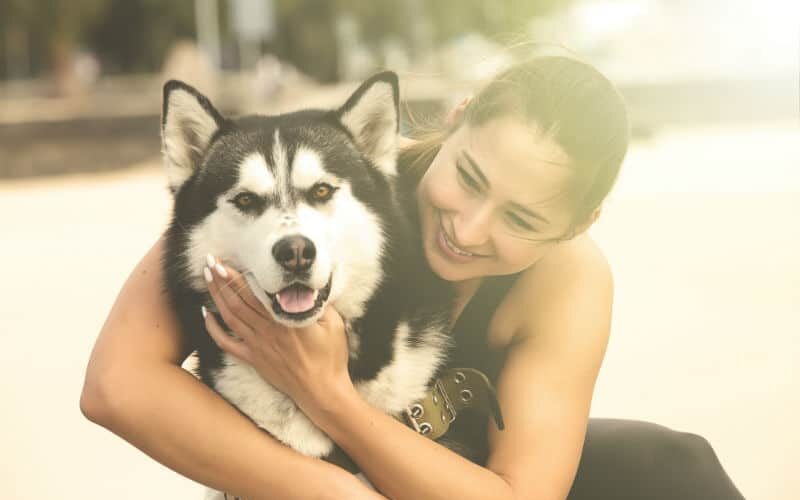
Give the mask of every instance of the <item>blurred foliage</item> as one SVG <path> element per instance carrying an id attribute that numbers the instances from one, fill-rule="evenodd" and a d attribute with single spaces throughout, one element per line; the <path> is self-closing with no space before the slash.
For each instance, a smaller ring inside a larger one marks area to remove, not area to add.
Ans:
<path id="1" fill-rule="evenodd" d="M 542 15 L 569 4 L 568 0 L 410 0 L 403 1 L 391 0 L 335 0 L 339 11 L 353 14 L 359 21 L 365 39 L 372 42 L 377 41 L 390 34 L 404 38 L 408 38 L 415 27 L 413 22 L 416 14 L 424 15 L 434 28 L 434 41 L 442 42 L 465 32 L 478 32 L 493 38 L 498 37 L 504 39 L 509 35 L 514 35 L 524 32 L 531 18 Z M 284 3 L 295 4 L 297 0 L 285 0 Z"/>
<path id="2" fill-rule="evenodd" d="M 59 70 L 58 66 L 76 49 L 85 48 L 99 57 L 104 73 L 159 71 L 169 45 L 178 39 L 195 37 L 194 0 L 0 0 L 0 76 L 9 76 L 12 58 L 24 59 L 26 76 L 36 76 Z M 278 32 L 276 38 L 263 44 L 263 48 L 296 65 L 303 71 L 323 81 L 335 80 L 337 76 L 337 19 L 346 14 L 356 20 L 361 38 L 369 47 L 376 47 L 388 37 L 401 41 L 413 54 L 423 29 L 427 43 L 438 44 L 462 33 L 477 32 L 507 42 L 513 35 L 525 32 L 527 23 L 531 18 L 569 4 L 564 0 L 274 0 Z M 223 54 L 235 54 L 223 59 L 235 61 L 236 43 L 227 22 L 228 0 L 220 0 L 219 7 Z"/>
<path id="3" fill-rule="evenodd" d="M 195 37 L 194 0 L 105 0 L 106 8 L 102 17 L 97 18 L 87 25 L 85 42 L 100 58 L 104 71 L 113 73 L 126 72 L 157 71 L 160 67 L 165 53 L 171 43 L 178 39 Z"/>
<path id="4" fill-rule="evenodd" d="M 3 35 L 0 39 L 3 50 L 0 60 L 5 66 L 7 54 L 18 48 L 28 53 L 30 64 L 29 71 L 34 74 L 47 69 L 57 71 L 64 63 L 85 32 L 87 25 L 101 16 L 108 2 L 103 0 L 3 0 L 0 4 L 0 29 Z"/>
<path id="5" fill-rule="evenodd" d="M 322 82 L 338 80 L 338 46 L 335 30 L 335 22 L 338 12 L 336 2 L 325 0 L 275 0 L 275 4 L 278 32 L 271 50 L 280 58 L 290 62 L 303 72 Z"/>

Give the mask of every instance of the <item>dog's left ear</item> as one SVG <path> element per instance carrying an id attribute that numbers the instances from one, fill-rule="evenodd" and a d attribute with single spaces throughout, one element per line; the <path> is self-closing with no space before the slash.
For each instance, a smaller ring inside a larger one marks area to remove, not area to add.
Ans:
<path id="1" fill-rule="evenodd" d="M 399 130 L 399 90 L 398 77 L 394 72 L 386 71 L 373 76 L 363 83 L 336 112 L 339 120 L 352 135 L 359 149 L 387 175 L 396 175 L 397 142 Z"/>
<path id="2" fill-rule="evenodd" d="M 164 85 L 163 94 L 162 129 L 162 149 L 170 190 L 174 194 L 199 166 L 214 135 L 224 123 L 224 119 L 207 98 L 190 85 L 176 80 L 171 80 Z"/>

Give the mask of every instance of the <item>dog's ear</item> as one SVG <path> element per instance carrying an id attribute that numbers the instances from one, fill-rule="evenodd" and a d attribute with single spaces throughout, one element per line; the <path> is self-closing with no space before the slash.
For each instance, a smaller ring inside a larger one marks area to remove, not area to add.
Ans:
<path id="1" fill-rule="evenodd" d="M 190 85 L 176 80 L 170 80 L 163 87 L 162 132 L 162 149 L 170 189 L 173 195 L 198 167 L 214 135 L 225 121 L 207 98 Z"/>
<path id="2" fill-rule="evenodd" d="M 399 130 L 399 87 L 397 74 L 388 71 L 374 75 L 362 84 L 337 111 L 338 119 L 351 134 L 361 151 L 384 172 L 389 175 L 396 175 L 397 142 Z"/>

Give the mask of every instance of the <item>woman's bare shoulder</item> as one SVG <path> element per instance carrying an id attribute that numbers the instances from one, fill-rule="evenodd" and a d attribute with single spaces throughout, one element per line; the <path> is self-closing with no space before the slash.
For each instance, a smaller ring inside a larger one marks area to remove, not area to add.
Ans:
<path id="1" fill-rule="evenodd" d="M 543 280 L 569 277 L 578 278 L 582 276 L 596 277 L 596 273 L 611 273 L 610 265 L 605 255 L 597 244 L 589 235 L 585 233 L 569 241 L 560 244 L 534 266 L 524 272 L 521 282 L 530 286 L 535 285 Z"/>
<path id="2" fill-rule="evenodd" d="M 523 272 L 497 310 L 490 329 L 490 341 L 495 345 L 502 345 L 511 341 L 515 336 L 522 335 L 526 336 L 542 333 L 529 326 L 533 320 L 544 317 L 544 313 L 557 307 L 561 310 L 567 309 L 573 314 L 585 314 L 584 308 L 588 300 L 600 305 L 601 313 L 610 308 L 613 295 L 613 276 L 608 260 L 600 248 L 586 233 L 567 242 L 560 244 L 533 266 Z M 586 300 L 575 300 L 579 294 Z"/>

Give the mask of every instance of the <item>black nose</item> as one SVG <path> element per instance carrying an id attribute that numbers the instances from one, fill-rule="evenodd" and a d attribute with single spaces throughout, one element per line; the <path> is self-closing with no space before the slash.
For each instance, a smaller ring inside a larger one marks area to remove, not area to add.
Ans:
<path id="1" fill-rule="evenodd" d="M 272 253 L 277 262 L 285 269 L 292 272 L 296 272 L 308 270 L 313 263 L 316 255 L 316 250 L 312 241 L 305 237 L 300 235 L 293 235 L 282 238 L 273 246 Z"/>

